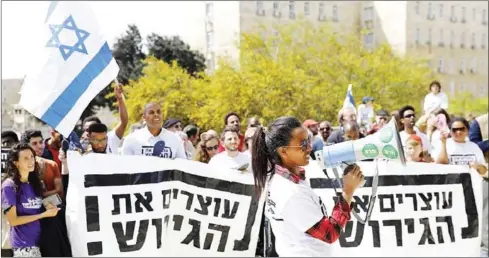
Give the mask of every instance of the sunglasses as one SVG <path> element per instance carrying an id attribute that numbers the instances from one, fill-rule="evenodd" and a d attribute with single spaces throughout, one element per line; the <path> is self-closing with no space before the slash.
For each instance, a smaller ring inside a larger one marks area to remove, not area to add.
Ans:
<path id="1" fill-rule="evenodd" d="M 106 143 L 108 138 L 106 136 L 105 138 L 99 139 L 91 139 L 89 140 L 90 142 L 95 144 L 100 143 Z"/>
<path id="2" fill-rule="evenodd" d="M 465 127 L 462 127 L 458 128 L 451 128 L 451 132 L 454 133 L 458 132 L 456 131 L 465 132 L 466 130 L 466 128 Z"/>
<path id="3" fill-rule="evenodd" d="M 218 145 L 214 145 L 216 146 L 206 147 L 207 152 L 208 151 L 213 151 L 218 150 L 219 146 Z"/>
<path id="4" fill-rule="evenodd" d="M 299 146 L 287 146 L 285 147 L 297 148 L 301 148 L 302 151 L 305 152 L 307 151 L 307 148 L 311 146 L 311 139 L 307 138 L 309 139 L 305 139 L 301 141 L 301 145 Z"/>
<path id="5" fill-rule="evenodd" d="M 320 131 L 330 131 L 331 129 L 331 127 L 322 127 L 324 128 L 319 128 Z"/>
<path id="6" fill-rule="evenodd" d="M 409 115 L 405 115 L 404 118 L 414 118 L 417 116 L 414 114 L 407 114 Z"/>

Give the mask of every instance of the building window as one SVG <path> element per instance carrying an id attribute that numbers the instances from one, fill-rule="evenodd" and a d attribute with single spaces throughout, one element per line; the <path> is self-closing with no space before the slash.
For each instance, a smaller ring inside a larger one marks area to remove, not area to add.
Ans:
<path id="1" fill-rule="evenodd" d="M 453 58 L 450 58 L 449 63 L 449 68 L 448 72 L 452 74 L 455 73 L 455 62 Z"/>
<path id="2" fill-rule="evenodd" d="M 213 15 L 213 3 L 206 3 L 206 16 L 208 17 L 212 17 Z"/>
<path id="3" fill-rule="evenodd" d="M 443 73 L 444 71 L 444 61 L 443 57 L 439 57 L 438 62 L 438 68 L 437 68 L 439 73 Z"/>
<path id="4" fill-rule="evenodd" d="M 416 28 L 415 37 L 415 43 L 417 46 L 420 42 L 420 29 L 418 28 Z"/>
<path id="5" fill-rule="evenodd" d="M 428 30 L 428 39 L 427 43 L 430 44 L 432 41 L 432 30 L 430 27 Z"/>
<path id="6" fill-rule="evenodd" d="M 367 7 L 365 8 L 364 9 L 364 21 L 373 20 L 373 7 Z"/>
<path id="7" fill-rule="evenodd" d="M 374 40 L 374 36 L 373 32 L 371 32 L 365 35 L 364 36 L 364 42 L 365 46 L 369 47 L 373 46 Z"/>
<path id="8" fill-rule="evenodd" d="M 213 49 L 214 41 L 213 43 L 213 38 L 214 36 L 212 31 L 210 31 L 206 33 L 206 38 L 207 48 L 209 49 Z"/>
<path id="9" fill-rule="evenodd" d="M 454 94 L 455 92 L 455 83 L 452 79 L 449 84 L 449 88 L 451 93 Z"/>
<path id="10" fill-rule="evenodd" d="M 453 30 L 451 30 L 450 37 L 450 44 L 452 48 L 455 44 L 455 34 Z"/>
<path id="11" fill-rule="evenodd" d="M 415 6 L 415 12 L 418 16 L 420 13 L 420 2 L 418 1 L 416 1 Z"/>
<path id="12" fill-rule="evenodd" d="M 206 32 L 212 32 L 214 31 L 213 22 L 211 21 L 207 21 L 206 24 Z"/>
<path id="13" fill-rule="evenodd" d="M 460 72 L 462 74 L 464 74 L 466 70 L 466 62 L 465 58 L 463 58 L 461 59 Z"/>
<path id="14" fill-rule="evenodd" d="M 264 4 L 263 1 L 257 1 L 257 12 L 256 10 L 257 15 L 262 16 L 266 15 L 265 14 Z"/>
<path id="15" fill-rule="evenodd" d="M 461 48 L 464 48 L 465 44 L 465 33 L 463 30 L 461 33 L 461 37 L 460 42 Z"/>
<path id="16" fill-rule="evenodd" d="M 471 73 L 476 73 L 477 69 L 477 60 L 474 56 L 471 61 L 471 66 L 470 70 L 471 68 Z"/>
<path id="17" fill-rule="evenodd" d="M 472 15 L 473 21 L 476 21 L 477 17 L 477 10 L 478 9 L 474 8 L 473 9 Z"/>
<path id="18" fill-rule="evenodd" d="M 455 12 L 455 6 L 452 5 L 450 9 L 450 19 L 453 23 L 454 22 L 456 21 Z"/>
<path id="19" fill-rule="evenodd" d="M 464 22 L 466 21 L 466 9 L 465 7 L 461 7 L 461 13 L 462 19 L 461 17 L 463 23 Z"/>
<path id="20" fill-rule="evenodd" d="M 295 19 L 295 1 L 289 1 L 289 18 L 291 19 Z"/>
<path id="21" fill-rule="evenodd" d="M 333 9 L 332 10 L 333 20 L 334 22 L 338 22 L 339 20 L 338 13 L 338 9 L 337 5 L 333 5 Z"/>
<path id="22" fill-rule="evenodd" d="M 276 17 L 280 17 L 281 14 L 279 8 L 279 2 L 275 1 L 273 3 L 273 16 Z"/>
<path id="23" fill-rule="evenodd" d="M 430 1 L 428 4 L 428 19 L 430 19 L 434 18 L 433 15 L 432 4 Z"/>
<path id="24" fill-rule="evenodd" d="M 305 2 L 304 5 L 304 13 L 306 16 L 310 15 L 310 4 L 309 2 Z"/>
<path id="25" fill-rule="evenodd" d="M 474 33 L 472 33 L 471 39 L 472 43 L 471 41 L 471 47 L 474 48 L 475 48 L 476 44 L 476 34 Z"/>
<path id="26" fill-rule="evenodd" d="M 443 29 L 440 29 L 439 34 L 439 45 L 442 46 L 444 45 L 444 38 Z"/>
<path id="27" fill-rule="evenodd" d="M 443 11 L 444 7 L 443 4 L 440 4 L 439 7 L 439 17 L 442 18 L 443 16 Z"/>
<path id="28" fill-rule="evenodd" d="M 487 25 L 487 11 L 488 10 L 484 9 L 482 11 L 482 21 L 484 25 Z"/>
<path id="29" fill-rule="evenodd" d="M 325 10 L 324 12 L 325 7 L 324 2 L 320 2 L 319 5 L 318 16 L 318 20 L 323 21 L 326 19 L 325 14 Z"/>
<path id="30" fill-rule="evenodd" d="M 483 49 L 486 47 L 487 38 L 487 34 L 485 33 L 483 33 L 481 39 L 482 42 L 480 43 L 482 43 L 481 46 Z"/>

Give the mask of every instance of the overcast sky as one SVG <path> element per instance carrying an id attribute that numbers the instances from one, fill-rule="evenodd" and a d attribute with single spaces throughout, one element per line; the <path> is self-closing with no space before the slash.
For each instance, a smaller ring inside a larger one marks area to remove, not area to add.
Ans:
<path id="1" fill-rule="evenodd" d="M 184 17 L 181 13 L 185 11 L 185 2 L 171 1 L 95 1 L 91 2 L 87 2 L 92 8 L 103 31 L 111 47 L 117 37 L 124 33 L 127 28 L 128 24 L 137 24 L 144 39 L 150 33 L 154 32 L 163 35 L 176 35 L 183 29 Z M 49 1 L 2 1 L 2 8 L 1 13 L 2 25 L 1 29 L 2 37 L 2 49 L 1 53 L 2 65 L 2 79 L 19 78 L 23 78 L 30 68 L 29 64 L 29 59 L 36 58 L 36 53 L 29 46 L 31 38 L 42 36 L 42 28 L 49 4 Z"/>

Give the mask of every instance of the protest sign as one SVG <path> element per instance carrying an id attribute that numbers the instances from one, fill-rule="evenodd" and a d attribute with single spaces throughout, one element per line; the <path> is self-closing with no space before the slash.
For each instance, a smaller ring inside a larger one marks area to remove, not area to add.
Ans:
<path id="1" fill-rule="evenodd" d="M 366 256 L 374 257 L 411 256 L 437 256 L 441 257 L 452 256 L 480 256 L 482 207 L 482 178 L 476 172 L 471 170 L 466 166 L 459 166 L 419 163 L 408 163 L 405 167 L 398 163 L 392 162 L 378 162 L 379 179 L 377 197 L 370 220 L 365 224 L 360 223 L 353 217 L 346 225 L 338 241 L 331 246 L 331 256 L 337 257 Z M 341 192 L 341 187 L 332 172 L 328 169 L 329 180 L 316 163 L 312 162 L 306 168 L 306 175 L 313 189 L 321 198 L 330 212 L 333 208 L 336 197 L 333 188 L 333 184 Z M 358 162 L 366 178 L 366 185 L 355 192 L 354 201 L 354 209 L 362 218 L 368 209 L 371 192 L 372 180 L 376 170 L 376 162 Z"/>
<path id="2" fill-rule="evenodd" d="M 142 156 L 126 156 L 95 154 L 81 155 L 76 152 L 69 152 L 70 183 L 68 188 L 66 218 L 73 256 L 111 256 L 115 257 L 156 256 L 254 256 L 256 248 L 263 207 L 263 199 L 257 200 L 255 193 L 251 174 L 245 176 L 237 171 L 215 168 L 203 163 L 179 159 L 173 160 Z"/>

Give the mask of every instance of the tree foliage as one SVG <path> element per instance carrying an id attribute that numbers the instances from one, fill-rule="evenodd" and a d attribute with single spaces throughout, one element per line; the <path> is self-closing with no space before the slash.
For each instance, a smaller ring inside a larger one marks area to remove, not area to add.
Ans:
<path id="1" fill-rule="evenodd" d="M 169 37 L 163 37 L 159 35 L 153 33 L 147 37 L 148 45 L 148 49 L 149 55 L 151 55 L 170 64 L 175 60 L 179 66 L 185 69 L 189 74 L 194 75 L 199 72 L 204 71 L 205 67 L 205 57 L 200 53 L 196 51 L 190 49 L 190 46 L 183 41 L 177 36 Z"/>
<path id="2" fill-rule="evenodd" d="M 220 131 L 223 126 L 223 116 L 230 111 L 235 111 L 243 117 L 259 116 L 264 124 L 282 115 L 292 115 L 302 120 L 309 118 L 336 121 L 337 112 L 343 104 L 348 84 L 353 84 L 353 93 L 357 103 L 366 95 L 375 97 L 377 106 L 389 110 L 399 109 L 401 105 L 409 104 L 419 108 L 425 93 L 425 88 L 432 79 L 432 74 L 425 61 L 411 58 L 402 58 L 394 55 L 390 46 L 383 45 L 371 50 L 363 48 L 360 36 L 335 33 L 325 25 L 315 26 L 304 21 L 299 21 L 290 24 L 273 26 L 278 33 L 271 33 L 270 28 L 260 27 L 250 33 L 242 34 L 239 46 L 240 56 L 239 63 L 221 59 L 218 68 L 213 74 L 193 77 L 187 75 L 175 64 L 167 65 L 150 58 L 144 71 L 145 76 L 130 84 L 131 89 L 127 91 L 129 112 L 133 122 L 140 120 L 142 104 L 152 101 L 160 101 L 164 106 L 165 117 L 178 117 L 197 124 L 205 129 L 212 128 Z"/>
<path id="3" fill-rule="evenodd" d="M 449 97 L 449 107 L 448 109 L 451 114 L 458 116 L 462 116 L 466 117 L 470 115 L 477 117 L 478 116 L 484 114 L 488 112 L 488 106 L 489 108 L 487 96 L 475 96 L 469 92 L 459 92 Z"/>
<path id="4" fill-rule="evenodd" d="M 142 38 L 136 25 L 129 25 L 129 26 L 125 33 L 119 38 L 117 40 L 112 49 L 112 53 L 114 58 L 118 64 L 120 69 L 117 79 L 121 84 L 125 85 L 131 80 L 137 80 L 142 75 L 143 61 L 146 56 L 142 51 Z M 101 91 L 90 103 L 81 115 L 80 120 L 82 120 L 86 117 L 93 115 L 98 107 L 107 107 L 114 108 L 115 99 L 112 93 L 113 89 L 112 85 L 109 85 Z"/>

